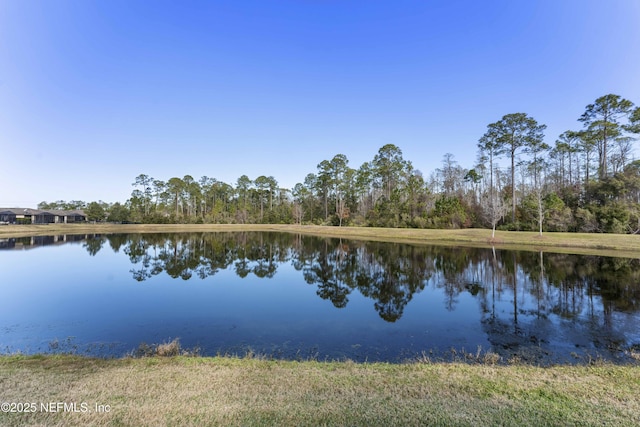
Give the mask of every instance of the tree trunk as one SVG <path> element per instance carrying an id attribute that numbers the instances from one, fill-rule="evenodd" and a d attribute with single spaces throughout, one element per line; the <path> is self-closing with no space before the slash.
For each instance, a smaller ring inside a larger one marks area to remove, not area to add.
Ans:
<path id="1" fill-rule="evenodd" d="M 515 225 L 515 218 L 516 202 L 515 191 L 516 193 L 515 178 L 515 149 L 511 151 L 511 174 L 512 196 L 512 221 Z"/>

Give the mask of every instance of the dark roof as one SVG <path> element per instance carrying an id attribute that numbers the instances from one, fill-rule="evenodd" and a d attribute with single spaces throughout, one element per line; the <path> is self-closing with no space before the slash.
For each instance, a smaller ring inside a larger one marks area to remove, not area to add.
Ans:
<path id="1" fill-rule="evenodd" d="M 33 209 L 17 208 L 0 208 L 1 209 L 5 212 L 10 212 L 17 215 L 23 215 L 26 213 L 31 214 L 31 211 L 37 211 Z"/>
<path id="2" fill-rule="evenodd" d="M 67 210 L 65 211 L 59 210 L 54 211 L 60 213 L 56 213 L 57 215 L 76 216 L 86 216 L 86 214 L 81 210 Z"/>
<path id="3" fill-rule="evenodd" d="M 43 210 L 27 208 L 0 208 L 0 213 L 6 214 L 11 213 L 17 215 L 45 215 L 47 214 L 59 216 L 86 216 L 83 210 L 57 210 L 55 209 Z"/>

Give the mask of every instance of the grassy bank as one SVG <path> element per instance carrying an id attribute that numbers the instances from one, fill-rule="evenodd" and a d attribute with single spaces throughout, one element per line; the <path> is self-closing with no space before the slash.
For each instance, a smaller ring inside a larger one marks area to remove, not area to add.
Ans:
<path id="1" fill-rule="evenodd" d="M 42 235 L 83 233 L 144 233 L 167 232 L 214 232 L 237 231 L 274 231 L 333 237 L 430 244 L 452 244 L 464 246 L 473 246 L 514 248 L 600 255 L 637 257 L 640 252 L 640 236 L 636 235 L 572 233 L 546 233 L 541 237 L 536 232 L 517 232 L 497 231 L 495 239 L 491 239 L 491 231 L 483 229 L 441 230 L 374 228 L 364 227 L 330 227 L 316 226 L 239 224 L 221 225 L 136 225 L 96 224 L 52 224 L 44 225 L 0 226 L 0 238 L 37 236 Z"/>
<path id="2" fill-rule="evenodd" d="M 608 365 L 551 367 L 470 365 L 466 364 L 409 364 L 401 365 L 272 361 L 226 358 L 192 358 L 92 359 L 73 356 L 0 356 L 0 386 L 2 402 L 36 403 L 34 413 L 0 413 L 0 425 L 128 426 L 279 425 L 441 425 L 445 426 L 464 425 L 638 425 L 640 419 L 640 372 L 637 368 Z M 40 403 L 51 409 L 51 402 L 75 403 L 77 412 L 68 412 L 62 407 L 56 412 L 45 412 Z"/>

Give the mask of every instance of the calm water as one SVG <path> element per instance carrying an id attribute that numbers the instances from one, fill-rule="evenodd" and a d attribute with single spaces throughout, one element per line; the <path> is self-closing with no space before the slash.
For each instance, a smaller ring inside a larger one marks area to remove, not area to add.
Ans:
<path id="1" fill-rule="evenodd" d="M 277 233 L 202 233 L 88 236 L 54 236 L 0 241 L 0 353 L 70 352 L 103 356 L 120 356 L 132 352 L 142 343 L 161 343 L 177 337 L 185 348 L 199 347 L 204 355 L 261 353 L 271 357 L 293 359 L 343 359 L 398 362 L 424 355 L 447 360 L 462 352 L 493 351 L 507 359 L 513 357 L 536 363 L 584 363 L 596 357 L 627 363 L 629 350 L 640 351 L 640 260 L 531 252 L 425 246 L 319 238 Z"/>

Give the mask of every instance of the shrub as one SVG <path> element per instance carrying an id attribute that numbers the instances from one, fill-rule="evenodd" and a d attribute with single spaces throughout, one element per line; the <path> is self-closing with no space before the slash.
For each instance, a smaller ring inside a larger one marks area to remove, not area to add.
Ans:
<path id="1" fill-rule="evenodd" d="M 160 344 L 156 348 L 156 355 L 163 357 L 171 357 L 180 355 L 181 348 L 178 337 L 174 339 L 174 340 Z"/>
<path id="2" fill-rule="evenodd" d="M 133 357 L 164 357 L 187 356 L 198 356 L 200 353 L 200 349 L 196 348 L 189 350 L 182 348 L 178 337 L 173 340 L 159 344 L 152 344 L 150 345 L 143 342 L 138 347 L 132 354 Z"/>

